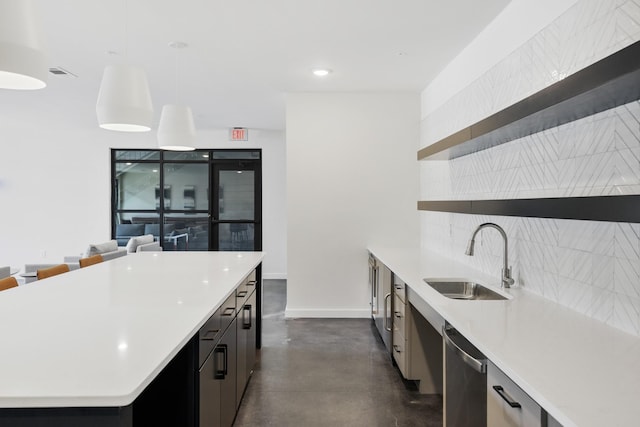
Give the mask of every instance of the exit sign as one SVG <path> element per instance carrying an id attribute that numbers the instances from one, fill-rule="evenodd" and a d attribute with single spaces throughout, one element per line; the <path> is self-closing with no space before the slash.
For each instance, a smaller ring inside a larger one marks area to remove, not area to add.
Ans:
<path id="1" fill-rule="evenodd" d="M 230 131 L 230 137 L 231 141 L 248 141 L 248 129 L 246 128 L 232 128 Z"/>

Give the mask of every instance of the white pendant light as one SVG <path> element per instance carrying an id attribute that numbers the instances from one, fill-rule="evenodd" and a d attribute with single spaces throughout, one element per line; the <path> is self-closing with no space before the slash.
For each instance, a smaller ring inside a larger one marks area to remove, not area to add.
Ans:
<path id="1" fill-rule="evenodd" d="M 105 69 L 97 101 L 96 110 L 100 127 L 109 130 L 133 132 L 150 131 L 153 117 L 153 106 L 145 72 L 141 68 L 130 65 L 121 64 L 108 66 Z"/>
<path id="2" fill-rule="evenodd" d="M 159 149 L 175 151 L 188 151 L 195 150 L 195 127 L 191 108 L 187 106 L 169 104 L 163 106 L 157 136 Z M 177 50 L 187 47 L 187 43 L 176 41 L 172 41 L 167 46 Z M 178 93 L 178 78 L 177 55 L 175 58 L 175 73 L 176 97 Z"/>
<path id="3" fill-rule="evenodd" d="M 48 73 L 45 56 L 40 47 L 31 0 L 1 0 L 0 5 L 0 88 L 26 90 L 40 89 L 45 87 Z"/>
<path id="4" fill-rule="evenodd" d="M 168 104 L 163 107 L 157 134 L 159 148 L 166 150 L 179 151 L 188 151 L 195 150 L 194 142 L 195 140 L 195 127 L 192 114 L 191 107 Z"/>

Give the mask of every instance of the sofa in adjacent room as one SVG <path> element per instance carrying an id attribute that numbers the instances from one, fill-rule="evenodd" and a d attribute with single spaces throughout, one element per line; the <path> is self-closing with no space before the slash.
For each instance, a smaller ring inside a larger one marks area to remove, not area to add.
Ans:
<path id="1" fill-rule="evenodd" d="M 159 242 L 155 240 L 153 234 L 148 234 L 140 236 L 133 237 L 129 240 L 126 246 L 126 253 L 137 253 L 147 251 L 161 251 L 162 249 Z"/>
<path id="2" fill-rule="evenodd" d="M 120 247 L 115 239 L 109 241 L 97 244 L 90 244 L 83 256 L 88 257 L 99 254 L 103 256 L 103 260 L 107 260 L 115 258 L 126 255 L 126 249 Z"/>

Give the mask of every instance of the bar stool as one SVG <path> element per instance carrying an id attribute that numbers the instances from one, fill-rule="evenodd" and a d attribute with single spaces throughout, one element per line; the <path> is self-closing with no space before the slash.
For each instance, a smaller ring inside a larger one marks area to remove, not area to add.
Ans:
<path id="1" fill-rule="evenodd" d="M 6 290 L 18 286 L 18 283 L 15 277 L 10 276 L 2 279 L 0 279 L 0 291 Z"/>
<path id="2" fill-rule="evenodd" d="M 79 259 L 79 263 L 80 267 L 81 268 L 93 265 L 99 263 L 103 262 L 103 258 L 101 254 L 98 254 L 84 258 Z"/>
<path id="3" fill-rule="evenodd" d="M 39 280 L 57 275 L 71 271 L 70 270 L 68 264 L 60 264 L 49 268 L 41 269 L 36 271 L 37 279 Z"/>

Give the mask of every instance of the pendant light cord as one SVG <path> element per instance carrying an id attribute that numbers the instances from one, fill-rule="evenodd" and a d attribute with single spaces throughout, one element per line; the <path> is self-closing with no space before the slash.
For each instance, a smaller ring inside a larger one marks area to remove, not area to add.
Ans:
<path id="1" fill-rule="evenodd" d="M 169 47 L 174 49 L 174 77 L 175 101 L 176 104 L 179 104 L 179 100 L 181 99 L 181 87 L 179 77 L 180 68 L 179 67 L 179 51 L 187 47 L 186 43 L 178 41 L 173 41 L 169 43 Z"/>
<path id="2" fill-rule="evenodd" d="M 174 78 L 175 94 L 176 104 L 179 104 L 178 99 L 179 94 L 178 81 L 178 49 L 175 49 L 174 58 Z"/>
<path id="3" fill-rule="evenodd" d="M 128 4 L 128 0 L 123 0 L 124 18 L 124 32 L 125 44 L 124 42 L 125 48 L 125 60 L 128 64 L 129 59 L 128 54 L 128 17 L 129 11 Z"/>

